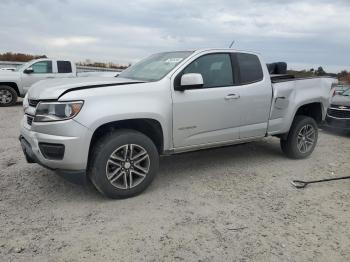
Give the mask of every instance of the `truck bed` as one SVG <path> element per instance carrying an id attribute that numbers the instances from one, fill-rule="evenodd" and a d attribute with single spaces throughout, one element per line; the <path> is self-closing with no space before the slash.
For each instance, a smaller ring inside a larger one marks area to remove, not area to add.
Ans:
<path id="1" fill-rule="evenodd" d="M 296 78 L 294 75 L 284 74 L 282 75 L 270 75 L 271 81 L 272 83 L 276 83 L 289 81 L 293 81 L 309 79 L 329 78 L 334 79 L 333 77 L 327 76 L 322 76 L 304 77 L 300 77 Z"/>
<path id="2" fill-rule="evenodd" d="M 305 104 L 315 103 L 315 106 L 322 106 L 322 120 L 324 120 L 327 108 L 330 102 L 331 96 L 331 91 L 333 84 L 337 83 L 337 79 L 329 77 L 316 77 L 296 78 L 284 76 L 275 76 L 271 76 L 273 91 L 273 96 L 271 108 L 270 117 L 268 128 L 268 134 L 270 135 L 287 133 L 289 129 L 296 112 L 296 110 Z"/>

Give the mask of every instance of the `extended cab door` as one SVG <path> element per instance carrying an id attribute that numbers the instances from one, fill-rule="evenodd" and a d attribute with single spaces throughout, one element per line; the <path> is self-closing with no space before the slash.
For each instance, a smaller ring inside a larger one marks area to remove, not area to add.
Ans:
<path id="1" fill-rule="evenodd" d="M 53 68 L 53 62 L 50 60 L 42 60 L 44 61 L 39 61 L 34 63 L 27 68 L 25 68 L 23 72 L 22 73 L 21 80 L 21 84 L 25 94 L 31 86 L 38 81 L 54 77 Z M 26 73 L 26 69 L 28 69 L 28 68 L 32 68 L 32 72 L 30 72 Z"/>
<path id="2" fill-rule="evenodd" d="M 190 73 L 199 73 L 203 76 L 204 84 L 202 88 L 182 91 L 173 91 L 173 139 L 175 149 L 186 147 L 197 146 L 228 141 L 233 141 L 239 139 L 239 135 L 240 117 L 241 113 L 239 99 L 239 88 L 236 84 L 237 80 L 233 73 L 235 71 L 229 53 L 209 53 L 198 57 L 178 73 L 174 80 L 174 86 L 180 84 L 182 74 Z"/>
<path id="3" fill-rule="evenodd" d="M 262 67 L 261 61 L 257 55 L 246 53 L 232 53 L 233 59 L 239 70 L 240 100 L 240 113 L 241 111 L 240 120 L 240 139 L 252 138 L 265 136 L 267 129 L 272 97 L 272 87 L 269 73 L 267 71 L 266 66 Z"/>

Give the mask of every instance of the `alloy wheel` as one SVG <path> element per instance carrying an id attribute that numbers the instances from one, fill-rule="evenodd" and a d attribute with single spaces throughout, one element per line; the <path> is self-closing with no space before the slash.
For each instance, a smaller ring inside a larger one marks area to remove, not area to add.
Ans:
<path id="1" fill-rule="evenodd" d="M 5 89 L 0 89 L 0 103 L 3 104 L 7 104 L 11 103 L 11 102 L 13 98 L 11 92 Z"/>
<path id="2" fill-rule="evenodd" d="M 311 125 L 307 124 L 308 125 L 303 126 L 300 130 L 297 137 L 297 147 L 300 152 L 304 154 L 305 153 L 309 152 L 313 147 L 315 142 L 316 136 L 316 132 L 315 128 Z"/>
<path id="3" fill-rule="evenodd" d="M 142 146 L 134 144 L 126 144 L 116 149 L 110 156 L 107 162 L 106 167 L 106 174 L 107 178 L 112 185 L 120 189 L 130 189 L 140 184 L 144 180 L 148 173 L 150 169 L 150 158 L 148 153 Z"/>

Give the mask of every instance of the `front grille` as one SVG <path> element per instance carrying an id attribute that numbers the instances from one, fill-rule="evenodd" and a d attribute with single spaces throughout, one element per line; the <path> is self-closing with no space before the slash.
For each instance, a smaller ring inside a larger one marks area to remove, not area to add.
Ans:
<path id="1" fill-rule="evenodd" d="M 328 109 L 327 114 L 332 117 L 341 118 L 350 118 L 350 109 L 338 109 L 333 107 Z"/>
<path id="2" fill-rule="evenodd" d="M 29 101 L 29 106 L 34 107 L 38 106 L 36 105 L 41 101 L 37 100 L 29 100 L 28 103 Z"/>
<path id="3" fill-rule="evenodd" d="M 350 110 L 350 106 L 336 105 L 332 104 L 331 103 L 330 108 L 337 109 L 346 110 Z"/>
<path id="4" fill-rule="evenodd" d="M 27 121 L 28 125 L 30 125 L 31 126 L 33 121 L 33 117 L 28 115 L 27 116 Z"/>

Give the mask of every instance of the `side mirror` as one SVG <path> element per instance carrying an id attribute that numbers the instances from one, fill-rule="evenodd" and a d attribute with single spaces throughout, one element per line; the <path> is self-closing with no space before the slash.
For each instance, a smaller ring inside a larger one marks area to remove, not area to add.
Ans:
<path id="1" fill-rule="evenodd" d="M 32 67 L 30 67 L 24 70 L 25 75 L 26 74 L 32 74 L 34 71 Z"/>
<path id="2" fill-rule="evenodd" d="M 175 87 L 175 90 L 179 91 L 183 91 L 187 89 L 198 89 L 203 87 L 203 78 L 201 74 L 197 73 L 190 73 L 182 75 L 181 79 L 180 86 Z"/>

